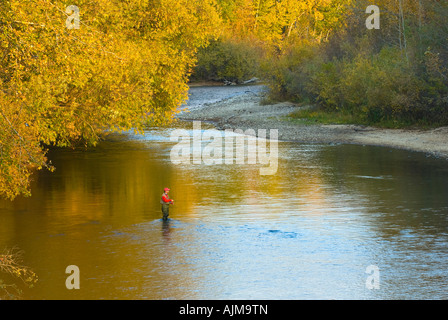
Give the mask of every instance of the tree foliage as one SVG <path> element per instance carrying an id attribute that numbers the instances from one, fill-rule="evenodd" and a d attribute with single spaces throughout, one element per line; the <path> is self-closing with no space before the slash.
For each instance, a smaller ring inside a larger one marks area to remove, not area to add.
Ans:
<path id="1" fill-rule="evenodd" d="M 218 0 L 224 25 L 223 37 L 237 38 L 240 42 L 260 45 L 263 55 L 256 60 L 260 65 L 258 69 L 270 88 L 271 99 L 286 99 L 315 104 L 328 111 L 350 113 L 370 123 L 388 122 L 406 124 L 443 125 L 448 124 L 448 67 L 448 48 L 446 44 L 448 28 L 445 22 L 448 16 L 448 5 L 446 1 L 430 0 L 379 0 L 374 2 L 369 0 L 305 0 L 301 1 L 285 0 Z M 231 50 L 231 43 L 223 41 L 221 47 L 207 49 L 207 56 L 213 56 L 215 72 L 229 71 L 227 58 L 242 49 L 248 51 L 244 46 Z M 380 13 L 380 29 L 368 29 L 366 23 L 369 13 L 365 10 L 372 4 L 378 6 Z M 214 54 L 226 49 L 233 51 L 227 54 Z M 198 71 L 204 68 L 200 60 Z"/>
<path id="2" fill-rule="evenodd" d="M 430 0 L 358 0 L 142 0 L 130 1 L 108 0 L 78 0 L 81 21 L 79 29 L 68 29 L 65 22 L 70 14 L 66 12 L 66 2 L 60 0 L 0 1 L 0 194 L 13 200 L 19 194 L 29 195 L 29 181 L 33 169 L 53 168 L 45 150 L 52 146 L 70 147 L 95 145 L 107 131 L 142 130 L 145 125 L 160 125 L 171 121 L 178 108 L 187 97 L 187 84 L 193 71 L 194 79 L 207 78 L 241 81 L 258 73 L 268 82 L 273 97 L 317 104 L 325 110 L 351 112 L 373 123 L 385 120 L 448 124 L 448 72 L 447 27 L 448 6 L 446 1 Z M 366 7 L 373 3 L 380 8 L 381 26 L 379 30 L 366 28 Z"/>
<path id="3" fill-rule="evenodd" d="M 21 293 L 22 293 L 21 286 L 16 283 L 16 281 L 9 282 L 2 279 L 4 277 L 9 277 L 15 280 L 20 280 L 20 283 L 30 288 L 38 281 L 38 277 L 34 271 L 27 266 L 22 265 L 23 257 L 23 251 L 16 248 L 10 248 L 4 250 L 0 255 L 0 275 L 3 275 L 0 279 L 0 299 L 15 299 L 19 298 Z"/>
<path id="4" fill-rule="evenodd" d="M 208 46 L 199 51 L 198 56 L 198 64 L 190 80 L 197 81 L 205 80 L 208 81 L 227 81 L 235 83 L 239 83 L 252 78 L 258 75 L 261 58 L 263 55 L 262 49 L 256 45 L 252 45 L 246 41 L 234 39 L 222 39 L 214 41 Z"/>
<path id="5" fill-rule="evenodd" d="M 331 34 L 344 23 L 344 14 L 347 10 L 346 6 L 352 0 L 304 0 L 300 1 L 292 0 L 217 0 L 223 22 L 223 26 L 220 41 L 217 46 L 205 49 L 199 52 L 207 58 L 214 56 L 213 70 L 215 74 L 224 73 L 229 78 L 238 78 L 240 75 L 237 69 L 229 70 L 228 65 L 234 63 L 235 55 L 241 57 L 249 56 L 253 59 L 241 59 L 240 67 L 247 68 L 253 60 L 260 66 L 268 65 L 284 54 L 289 55 L 291 47 L 300 46 L 305 42 L 309 44 L 318 43 L 328 40 Z M 204 75 L 204 70 L 211 69 L 209 65 L 210 59 L 202 59 L 195 71 L 195 76 L 200 77 Z M 267 78 L 271 77 L 275 70 L 267 70 Z M 253 67 L 253 72 L 263 73 L 258 67 Z"/>
<path id="6" fill-rule="evenodd" d="M 340 12 L 340 23 L 331 31 L 331 35 L 324 41 L 318 37 L 311 41 L 307 39 L 291 41 L 266 64 L 265 72 L 273 97 L 280 99 L 292 99 L 316 104 L 332 112 L 344 111 L 357 115 L 369 123 L 383 122 L 409 124 L 444 125 L 448 124 L 448 70 L 445 66 L 448 61 L 448 53 L 446 43 L 448 32 L 445 21 L 448 14 L 447 2 L 412 0 L 384 0 L 374 2 L 380 8 L 380 29 L 367 29 L 365 23 L 368 16 L 365 11 L 370 2 L 362 0 L 354 2 L 346 1 L 344 7 Z"/>
<path id="7" fill-rule="evenodd" d="M 65 1 L 35 0 L 28 1 L 10 0 L 0 2 L 0 193 L 11 200 L 20 194 L 29 195 L 29 179 L 33 169 L 52 168 L 49 160 L 45 156 L 48 146 L 74 147 L 79 145 L 94 146 L 106 131 L 141 130 L 147 124 L 157 125 L 169 122 L 187 96 L 187 79 L 196 60 L 197 49 L 205 45 L 217 32 L 220 21 L 213 0 L 143 0 L 131 1 L 81 0 L 77 2 L 80 13 L 80 28 L 68 29 L 66 23 L 73 12 L 67 13 Z"/>

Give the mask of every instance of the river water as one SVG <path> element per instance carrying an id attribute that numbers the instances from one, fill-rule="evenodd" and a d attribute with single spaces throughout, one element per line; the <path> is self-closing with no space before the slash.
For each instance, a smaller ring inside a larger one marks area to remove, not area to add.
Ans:
<path id="1" fill-rule="evenodd" d="M 91 150 L 52 150 L 49 155 L 57 169 L 54 173 L 42 171 L 35 175 L 32 185 L 32 197 L 0 202 L 0 249 L 16 246 L 25 252 L 23 264 L 31 267 L 40 278 L 35 288 L 22 290 L 24 299 L 448 299 L 448 162 L 422 154 L 386 148 L 354 145 L 313 145 L 279 142 L 278 171 L 273 175 L 260 175 L 260 165 L 242 164 L 213 165 L 199 164 L 173 164 L 169 154 L 176 142 L 170 141 L 174 128 L 153 128 L 140 135 L 114 135 Z M 190 105 L 198 107 L 209 98 L 220 99 L 249 90 L 261 90 L 254 87 L 226 87 L 192 88 Z M 165 223 L 161 220 L 160 195 L 167 185 L 176 204 L 170 209 L 170 220 Z M 79 267 L 80 289 L 67 290 L 65 269 L 69 264 Z M 181 123 L 176 125 L 192 133 L 192 123 Z"/>

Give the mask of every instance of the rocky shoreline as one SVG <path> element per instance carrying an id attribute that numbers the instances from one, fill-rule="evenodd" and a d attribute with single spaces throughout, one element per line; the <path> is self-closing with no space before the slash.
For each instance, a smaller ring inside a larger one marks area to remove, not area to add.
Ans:
<path id="1" fill-rule="evenodd" d="M 176 116 L 180 120 L 190 121 L 197 120 L 213 123 L 217 129 L 240 129 L 245 130 L 250 128 L 255 130 L 262 129 L 278 129 L 278 139 L 282 141 L 291 141 L 303 143 L 344 144 L 354 144 L 383 146 L 427 153 L 434 156 L 448 159 L 448 127 L 442 127 L 428 130 L 394 129 L 387 129 L 354 125 L 335 125 L 307 124 L 292 120 L 287 116 L 302 107 L 286 102 L 271 104 L 262 104 L 263 93 L 246 92 L 248 93 L 209 104 L 190 110 L 181 112 Z"/>

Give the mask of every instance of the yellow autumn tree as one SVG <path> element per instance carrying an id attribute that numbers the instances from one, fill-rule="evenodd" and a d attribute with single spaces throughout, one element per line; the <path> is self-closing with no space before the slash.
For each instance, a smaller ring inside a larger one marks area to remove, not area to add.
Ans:
<path id="1" fill-rule="evenodd" d="M 30 195 L 29 181 L 32 170 L 46 167 L 51 169 L 51 163 L 45 156 L 47 146 L 73 147 L 79 145 L 91 146 L 96 144 L 106 131 L 141 130 L 147 125 L 158 125 L 171 121 L 178 108 L 187 97 L 187 85 L 188 77 L 195 62 L 197 49 L 205 45 L 218 32 L 220 20 L 213 0 L 140 0 L 132 1 L 80 0 L 75 7 L 67 7 L 66 1 L 34 0 L 29 1 L 12 0 L 0 2 L 0 195 L 13 200 L 19 194 Z"/>

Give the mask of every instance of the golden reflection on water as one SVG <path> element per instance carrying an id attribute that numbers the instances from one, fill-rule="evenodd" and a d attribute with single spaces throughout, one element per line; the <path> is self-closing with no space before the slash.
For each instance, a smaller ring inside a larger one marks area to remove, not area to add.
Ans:
<path id="1" fill-rule="evenodd" d="M 401 235 L 400 230 L 409 230 L 404 236 L 414 235 L 418 241 L 431 241 L 440 232 L 446 241 L 448 203 L 446 179 L 447 171 L 440 161 L 402 152 L 356 146 L 299 146 L 282 142 L 277 175 L 259 176 L 259 165 L 173 165 L 169 159 L 169 131 L 162 130 L 155 139 L 138 139 L 115 136 L 91 150 L 53 150 L 49 155 L 57 169 L 54 173 L 38 172 L 32 185 L 32 197 L 0 202 L 0 247 L 16 245 L 25 251 L 25 262 L 38 274 L 40 281 L 34 289 L 25 290 L 25 299 L 92 299 L 111 298 L 128 299 L 241 298 L 257 291 L 265 297 L 300 298 L 305 290 L 317 286 L 300 272 L 320 274 L 330 282 L 345 280 L 350 284 L 346 292 L 321 288 L 314 294 L 339 298 L 378 297 L 362 288 L 352 288 L 356 271 L 331 274 L 327 272 L 332 260 L 320 258 L 322 250 L 341 265 L 351 263 L 362 266 L 390 249 L 381 242 Z M 72 264 L 78 265 L 81 271 L 81 289 L 77 291 L 65 289 L 65 267 Z M 159 200 L 164 187 L 170 187 L 175 204 L 170 210 L 170 222 L 162 224 Z M 275 271 L 292 273 L 298 280 L 296 289 L 293 280 L 284 295 L 272 288 L 284 288 L 289 279 Z M 430 257 L 439 263 L 447 262 L 446 251 L 438 252 L 439 258 Z M 402 245 L 401 238 L 391 239 Z M 410 248 L 403 246 L 403 255 Z M 424 251 L 417 251 L 416 260 Z M 384 264 L 391 263 L 383 256 Z M 242 269 L 237 273 L 232 267 Z"/>

